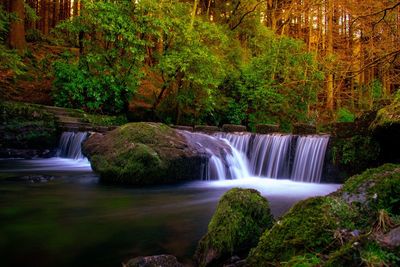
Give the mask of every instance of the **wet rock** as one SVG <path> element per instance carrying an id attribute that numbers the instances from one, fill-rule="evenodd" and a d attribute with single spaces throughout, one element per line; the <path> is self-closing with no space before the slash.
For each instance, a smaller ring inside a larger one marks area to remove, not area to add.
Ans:
<path id="1" fill-rule="evenodd" d="M 171 255 L 154 255 L 156 256 L 138 257 L 134 258 L 128 261 L 127 263 L 123 264 L 123 267 L 183 267 L 183 264 L 179 263 L 175 256 Z"/>
<path id="2" fill-rule="evenodd" d="M 246 132 L 247 130 L 246 126 L 240 125 L 229 124 L 225 124 L 222 126 L 222 130 L 225 132 Z"/>
<path id="3" fill-rule="evenodd" d="M 48 158 L 52 157 L 56 155 L 56 149 L 27 149 L 7 148 L 1 148 L 0 146 L 0 158 L 21 158 L 25 159 L 40 158 Z"/>
<path id="4" fill-rule="evenodd" d="M 377 241 L 379 242 L 381 246 L 391 249 L 395 249 L 399 247 L 400 245 L 400 227 L 396 227 L 387 233 L 379 236 L 377 237 Z"/>
<path id="5" fill-rule="evenodd" d="M 139 186 L 144 185 L 165 184 L 191 180 L 201 180 L 206 165 L 212 154 L 223 157 L 226 153 L 230 153 L 230 148 L 226 143 L 206 134 L 196 133 L 191 133 L 184 131 L 177 130 L 160 123 L 150 123 L 142 122 L 140 123 L 130 123 L 122 126 L 110 132 L 103 134 L 92 134 L 83 145 L 83 152 L 88 157 L 95 172 L 99 173 L 102 181 L 106 182 L 135 185 Z"/>
<path id="6" fill-rule="evenodd" d="M 357 203 L 366 209 L 376 212 L 383 209 L 394 215 L 400 215 L 400 198 L 396 197 L 400 192 L 400 165 L 394 164 L 386 164 L 376 168 L 367 170 L 361 174 L 349 178 L 338 193 L 347 203 Z"/>
<path id="7" fill-rule="evenodd" d="M 46 183 L 51 181 L 55 179 L 55 177 L 50 175 L 27 175 L 25 176 L 12 178 L 8 180 L 17 181 L 22 181 L 30 183 Z"/>
<path id="8" fill-rule="evenodd" d="M 293 124 L 293 134 L 302 135 L 309 135 L 316 134 L 316 127 L 317 126 L 308 124 L 300 123 L 296 123 L 298 124 Z"/>
<path id="9" fill-rule="evenodd" d="M 222 131 L 216 126 L 199 125 L 195 125 L 194 127 L 194 131 L 197 132 L 212 133 L 218 132 Z"/>
<path id="10" fill-rule="evenodd" d="M 192 131 L 195 129 L 191 126 L 175 125 L 174 125 L 170 126 L 175 129 L 187 131 L 193 132 Z"/>
<path id="11" fill-rule="evenodd" d="M 256 133 L 263 134 L 277 133 L 280 132 L 280 127 L 279 125 L 271 124 L 258 124 L 256 125 L 255 126 L 256 130 L 255 128 Z"/>
<path id="12" fill-rule="evenodd" d="M 273 222 L 273 218 L 270 212 L 268 201 L 260 195 L 258 191 L 251 189 L 246 189 L 234 188 L 225 193 L 220 200 L 216 211 L 212 218 L 205 236 L 199 241 L 194 258 L 198 266 L 209 266 L 218 264 L 222 265 L 225 261 L 229 259 L 234 255 L 245 256 L 251 248 L 257 244 L 258 238 L 264 231 L 272 226 Z"/>

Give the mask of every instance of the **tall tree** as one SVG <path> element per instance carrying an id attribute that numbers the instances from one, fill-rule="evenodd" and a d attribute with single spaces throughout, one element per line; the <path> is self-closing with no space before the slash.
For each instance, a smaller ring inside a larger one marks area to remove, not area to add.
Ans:
<path id="1" fill-rule="evenodd" d="M 8 38 L 9 43 L 10 47 L 11 47 L 20 51 L 22 51 L 26 48 L 25 31 L 25 27 L 24 23 L 25 19 L 25 15 L 24 0 L 12 0 L 9 2 L 10 12 L 15 13 L 16 17 L 15 19 L 11 21 L 10 26 L 10 30 Z"/>

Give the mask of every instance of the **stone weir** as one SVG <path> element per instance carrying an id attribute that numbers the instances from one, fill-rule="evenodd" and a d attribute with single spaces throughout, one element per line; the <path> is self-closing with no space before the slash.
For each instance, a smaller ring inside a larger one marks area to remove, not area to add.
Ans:
<path id="1" fill-rule="evenodd" d="M 282 179 L 290 179 L 296 181 L 317 183 L 321 181 L 322 168 L 327 144 L 329 139 L 327 135 L 317 135 L 299 136 L 288 134 L 277 134 L 227 133 L 222 132 L 207 134 L 172 128 L 159 123 L 142 123 L 126 124 L 106 134 L 92 134 L 84 144 L 84 153 L 88 156 L 94 170 L 99 173 L 103 181 L 136 185 L 145 185 L 177 182 L 191 180 L 213 180 L 240 179 L 255 176 Z"/>
<path id="2" fill-rule="evenodd" d="M 99 132 L 103 133 L 114 129 L 118 126 L 100 126 L 89 123 L 87 119 L 84 118 L 84 113 L 80 110 L 64 108 L 52 106 L 43 106 L 43 109 L 50 113 L 54 114 L 58 122 L 59 127 L 62 132 Z"/>

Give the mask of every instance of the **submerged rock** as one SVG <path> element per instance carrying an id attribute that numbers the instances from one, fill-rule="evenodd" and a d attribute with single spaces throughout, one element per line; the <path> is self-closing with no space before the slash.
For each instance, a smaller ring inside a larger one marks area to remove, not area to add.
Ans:
<path id="1" fill-rule="evenodd" d="M 186 138 L 177 131 L 163 124 L 157 123 L 142 123 L 130 123 L 122 126 L 106 134 L 94 134 L 83 144 L 83 150 L 89 159 L 91 163 L 93 170 L 98 173 L 103 181 L 108 182 L 138 185 L 145 185 L 170 183 L 188 180 L 200 179 L 202 162 L 207 159 L 207 155 L 202 154 L 195 150 L 187 143 Z"/>
<path id="2" fill-rule="evenodd" d="M 273 225 L 273 218 L 270 212 L 268 201 L 260 195 L 258 191 L 251 189 L 246 189 L 234 188 L 223 195 L 212 218 L 205 236 L 199 242 L 194 258 L 198 266 L 207 266 L 224 262 L 234 255 L 246 255 L 250 248 L 256 245 L 260 234 Z M 244 265 L 244 262 L 239 263 Z"/>
<path id="3" fill-rule="evenodd" d="M 130 260 L 125 264 L 123 264 L 123 267 L 182 267 L 184 266 L 180 263 L 179 263 L 175 256 L 169 255 L 154 255 L 156 256 L 138 257 L 134 258 Z"/>

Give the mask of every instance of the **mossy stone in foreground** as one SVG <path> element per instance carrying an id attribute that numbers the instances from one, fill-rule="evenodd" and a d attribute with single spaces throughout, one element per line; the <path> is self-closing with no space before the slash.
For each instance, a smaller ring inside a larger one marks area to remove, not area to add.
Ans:
<path id="1" fill-rule="evenodd" d="M 367 170 L 360 175 L 356 175 L 348 179 L 340 192 L 342 198 L 351 203 L 355 202 L 359 204 L 364 208 L 372 209 L 373 213 L 383 209 L 393 215 L 400 215 L 400 165 L 396 164 L 386 164 L 376 168 Z"/>
<path id="2" fill-rule="evenodd" d="M 273 222 L 273 218 L 270 212 L 268 201 L 260 195 L 258 191 L 251 189 L 246 189 L 234 188 L 223 195 L 218 204 L 217 209 L 212 218 L 205 236 L 200 240 L 194 257 L 198 266 L 208 266 L 223 262 L 233 255 L 245 256 L 249 250 L 257 244 L 259 238 L 264 231 L 272 226 Z"/>
<path id="3" fill-rule="evenodd" d="M 299 202 L 286 214 L 269 230 L 265 231 L 256 247 L 250 251 L 247 261 L 250 266 L 274 266 L 283 264 L 292 261 L 298 261 L 300 256 L 306 257 L 307 262 L 313 262 L 317 260 L 314 256 L 310 258 L 307 254 L 311 253 L 315 255 L 322 253 L 327 253 L 335 248 L 335 243 L 340 241 L 335 239 L 334 232 L 339 229 L 355 229 L 358 213 L 344 201 L 333 197 L 314 197 Z M 297 256 L 297 259 L 292 258 Z"/>
<path id="4" fill-rule="evenodd" d="M 137 185 L 146 185 L 170 183 L 186 180 L 200 179 L 199 178 L 202 157 L 188 146 L 184 137 L 175 130 L 163 124 L 157 123 L 132 123 L 126 124 L 104 135 L 98 134 L 92 135 L 83 145 L 84 152 L 88 157 L 95 172 L 99 173 L 102 180 L 106 182 Z"/>

